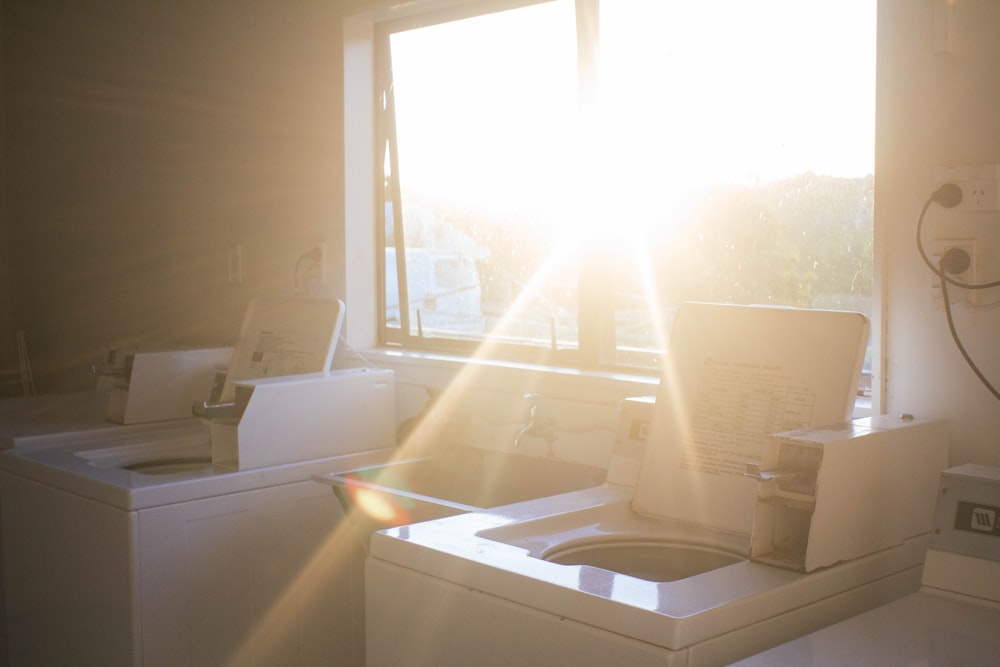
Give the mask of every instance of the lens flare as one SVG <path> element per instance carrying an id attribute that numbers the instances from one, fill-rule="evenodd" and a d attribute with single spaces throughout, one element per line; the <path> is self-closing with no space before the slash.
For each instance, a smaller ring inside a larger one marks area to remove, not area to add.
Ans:
<path id="1" fill-rule="evenodd" d="M 351 495 L 356 507 L 370 518 L 380 523 L 391 525 L 397 525 L 409 523 L 409 515 L 404 508 L 399 507 L 388 494 L 374 489 L 356 487 L 351 489 Z"/>

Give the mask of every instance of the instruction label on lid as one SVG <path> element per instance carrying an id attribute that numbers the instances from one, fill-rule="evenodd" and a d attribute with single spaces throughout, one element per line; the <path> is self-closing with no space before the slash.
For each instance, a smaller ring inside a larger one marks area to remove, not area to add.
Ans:
<path id="1" fill-rule="evenodd" d="M 749 535 L 753 524 L 757 481 L 744 475 L 748 463 L 759 463 L 770 434 L 845 421 L 851 413 L 869 334 L 868 319 L 859 313 L 772 307 L 685 303 L 678 308 L 670 335 L 665 366 L 651 420 L 648 439 L 632 504 L 637 513 Z"/>
<path id="2" fill-rule="evenodd" d="M 680 465 L 682 469 L 717 474 L 742 474 L 748 462 L 760 462 L 761 443 L 772 433 L 806 427 L 812 420 L 817 394 L 806 386 L 798 385 L 780 366 L 733 362 L 708 357 L 703 364 L 693 407 L 691 438 L 682 451 Z"/>

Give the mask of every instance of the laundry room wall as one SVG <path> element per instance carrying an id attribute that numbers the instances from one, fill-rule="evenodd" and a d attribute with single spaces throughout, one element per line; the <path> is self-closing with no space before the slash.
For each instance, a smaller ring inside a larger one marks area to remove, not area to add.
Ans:
<path id="1" fill-rule="evenodd" d="M 113 345 L 162 341 L 189 344 L 216 344 L 232 341 L 250 296 L 292 288 L 295 260 L 318 242 L 342 246 L 342 181 L 339 23 L 332 2 L 153 1 L 47 2 L 3 0 L 6 228 L 0 285 L 3 297 L 3 368 L 11 368 L 12 328 L 23 327 L 39 391 L 50 392 L 93 387 L 87 368 Z M 230 261 L 238 246 L 242 256 L 242 279 L 230 280 Z M 340 292 L 335 271 L 330 288 Z"/>
<path id="2" fill-rule="evenodd" d="M 877 96 L 875 228 L 882 266 L 880 290 L 884 308 L 885 366 L 882 376 L 885 387 L 885 410 L 890 413 L 912 413 L 951 420 L 952 464 L 971 462 L 1000 465 L 1000 402 L 979 382 L 952 340 L 941 303 L 931 296 L 932 273 L 923 265 L 916 248 L 915 233 L 920 210 L 936 186 L 935 166 L 1000 163 L 1000 40 L 1000 4 L 992 0 L 879 0 Z M 973 240 L 977 244 L 982 281 L 1000 280 L 1000 212 L 950 212 L 934 204 L 928 211 L 924 235 L 927 240 L 947 239 Z M 964 300 L 953 306 L 956 329 L 971 357 L 995 386 L 1000 384 L 1000 305 L 974 307 Z M 1000 303 L 1000 287 L 988 291 L 989 298 Z M 960 290 L 952 290 L 962 300 L 969 296 Z"/>

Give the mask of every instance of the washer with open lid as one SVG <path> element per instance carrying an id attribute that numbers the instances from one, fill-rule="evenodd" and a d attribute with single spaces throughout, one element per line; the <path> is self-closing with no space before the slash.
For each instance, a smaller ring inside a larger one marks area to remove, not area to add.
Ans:
<path id="1" fill-rule="evenodd" d="M 807 574 L 751 560 L 749 554 L 760 480 L 745 475 L 748 463 L 760 464 L 771 433 L 843 422 L 850 416 L 868 336 L 868 321 L 858 313 L 686 303 L 677 312 L 641 469 L 635 486 L 612 483 L 593 489 L 384 531 L 373 536 L 367 567 L 368 655 L 374 664 L 431 664 L 722 665 L 916 589 L 929 526 L 892 547 Z M 936 475 L 946 464 L 947 430 L 941 422 L 882 423 L 881 429 L 909 428 L 916 448 L 935 475 L 926 494 L 935 495 Z"/>

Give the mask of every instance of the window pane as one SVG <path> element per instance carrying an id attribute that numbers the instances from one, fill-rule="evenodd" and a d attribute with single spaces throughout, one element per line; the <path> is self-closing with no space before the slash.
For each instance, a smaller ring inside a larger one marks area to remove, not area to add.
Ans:
<path id="1" fill-rule="evenodd" d="M 594 3 L 559 1 L 397 32 L 390 35 L 398 174 L 386 154 L 386 322 L 407 340 L 492 340 L 580 351 L 579 360 L 656 367 L 676 303 L 689 300 L 855 309 L 871 315 L 875 38 L 875 0 L 704 0 L 617 0 Z M 597 70 L 578 54 L 574 10 L 599 12 Z M 405 257 L 410 327 L 402 332 L 396 260 Z"/>
<path id="2" fill-rule="evenodd" d="M 577 84 L 574 3 L 570 0 L 554 2 L 394 33 L 390 37 L 401 199 L 399 213 L 387 208 L 387 320 L 390 325 L 399 320 L 392 214 L 402 215 L 411 324 L 408 334 L 479 339 L 488 333 L 505 340 L 550 346 L 554 334 L 561 349 L 577 346 L 576 262 L 567 244 L 575 183 L 570 173 L 578 146 L 576 139 Z"/>
<path id="3" fill-rule="evenodd" d="M 646 358 L 638 352 L 662 351 L 665 341 L 654 325 L 680 301 L 693 300 L 857 309 L 871 315 L 875 37 L 874 0 L 792 0 L 673 2 L 658 0 L 617 0 L 601 3 L 600 136 L 597 200 L 587 209 L 595 212 L 594 227 L 613 226 L 621 238 L 622 270 L 611 279 L 619 363 Z"/>

